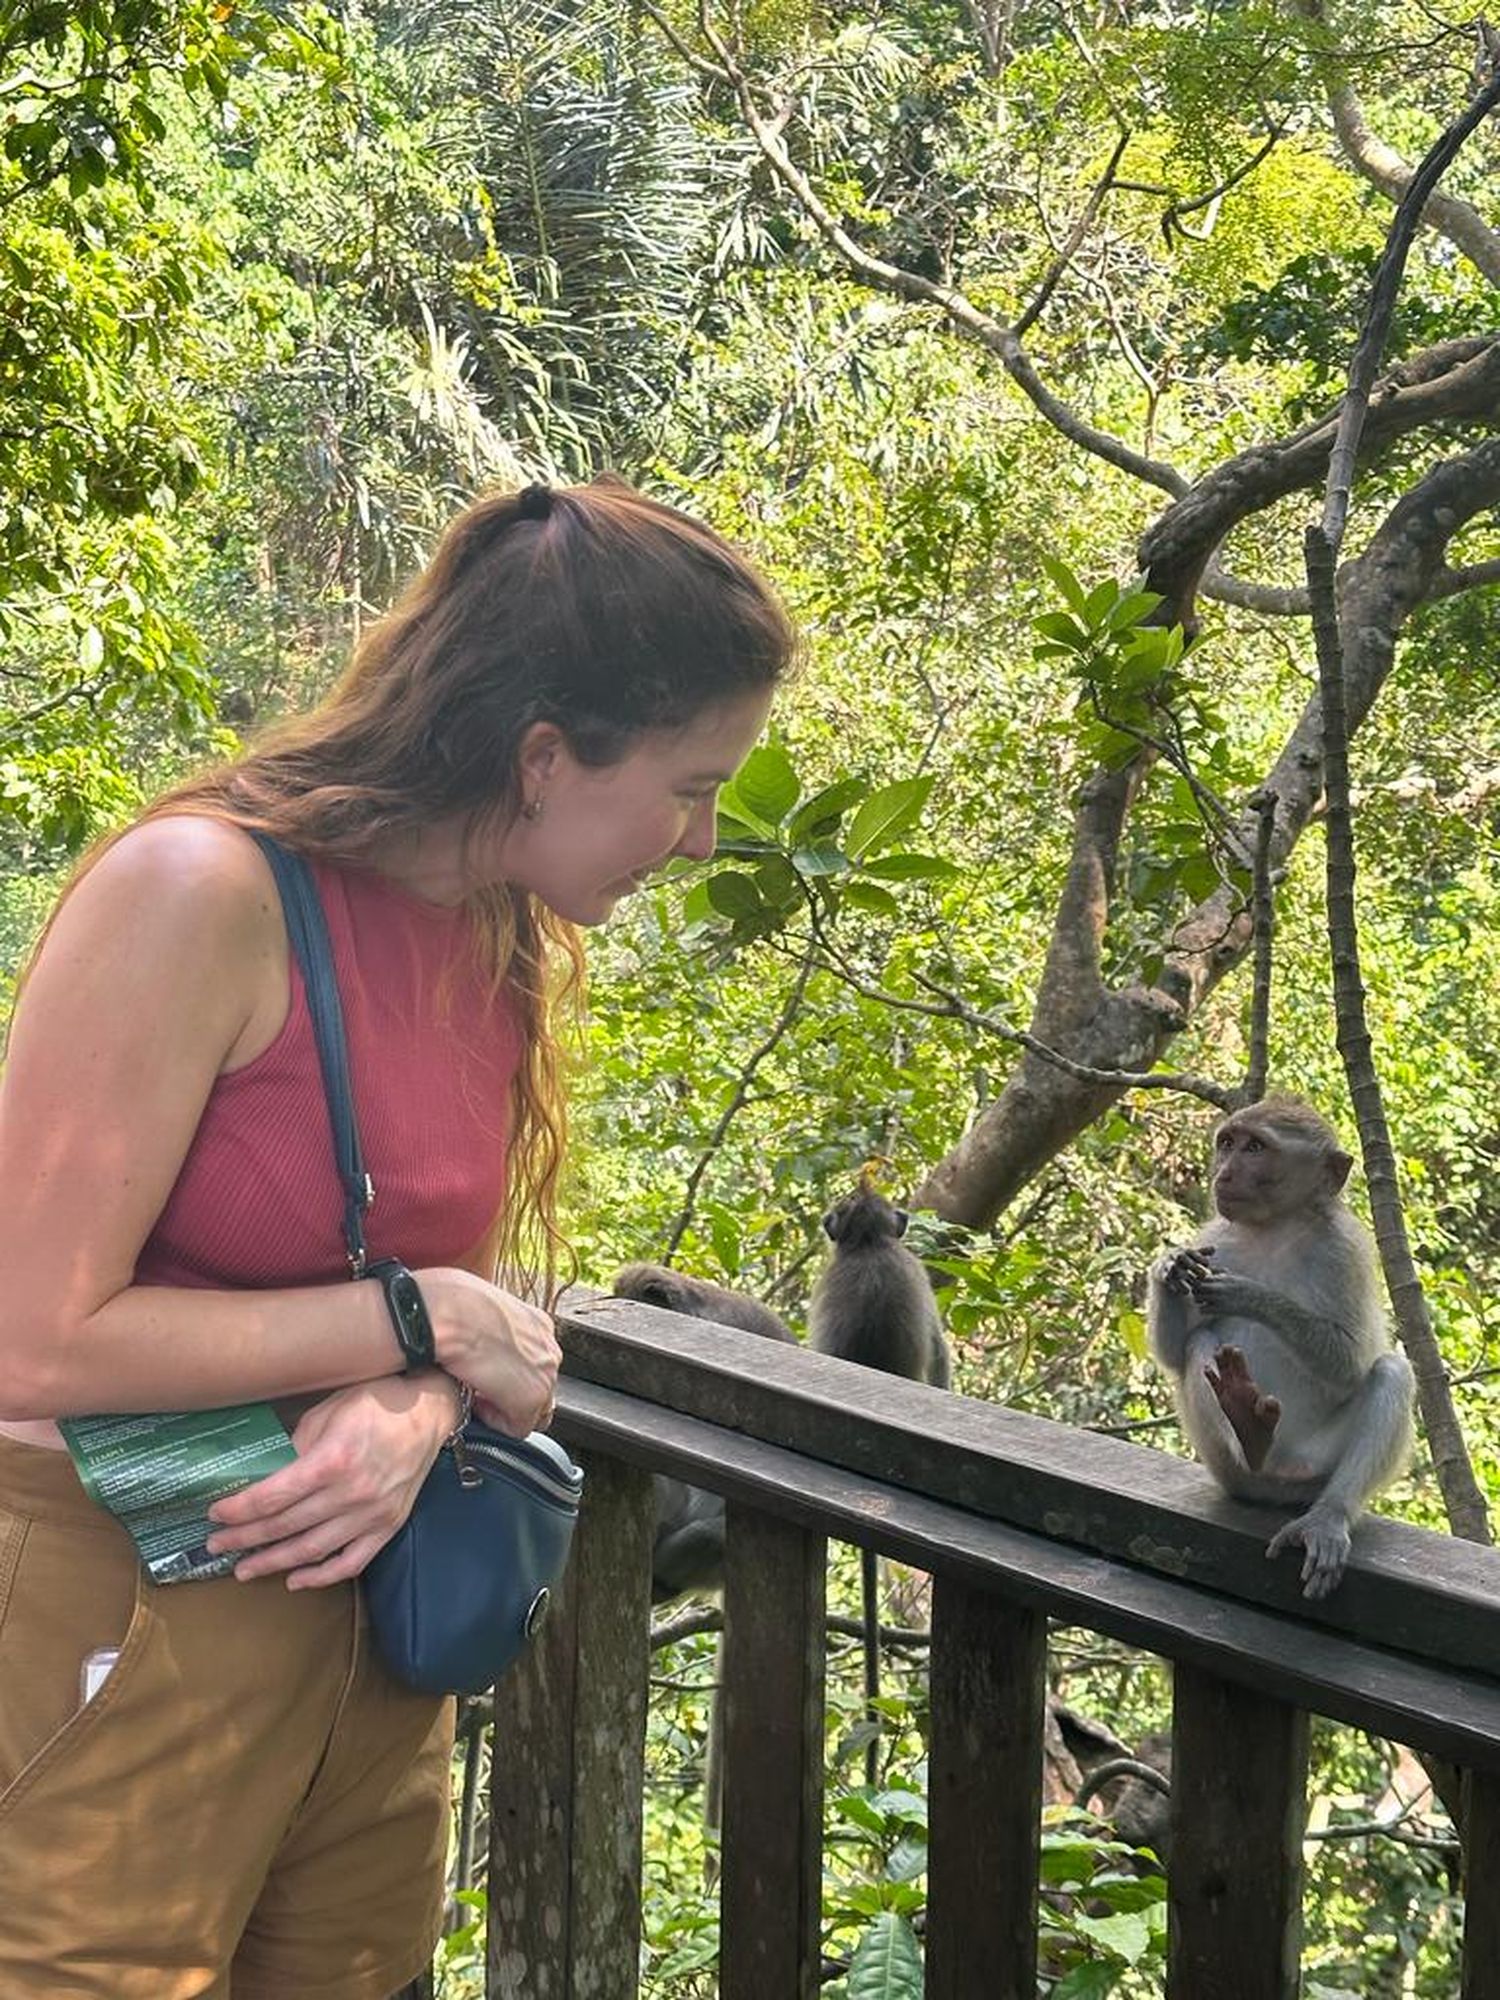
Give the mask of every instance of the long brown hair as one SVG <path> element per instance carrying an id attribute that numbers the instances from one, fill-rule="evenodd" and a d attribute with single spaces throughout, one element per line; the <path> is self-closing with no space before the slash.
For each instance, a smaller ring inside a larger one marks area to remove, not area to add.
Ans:
<path id="1" fill-rule="evenodd" d="M 310 857 L 357 866 L 390 837 L 460 815 L 471 830 L 520 812 L 519 743 L 533 722 L 554 722 L 580 760 L 600 767 L 619 760 L 644 731 L 683 726 L 713 706 L 774 685 L 788 669 L 796 647 L 790 622 L 761 573 L 710 528 L 608 476 L 585 486 L 498 493 L 479 498 L 446 528 L 427 567 L 361 641 L 345 673 L 315 710 L 267 730 L 240 759 L 181 784 L 149 806 L 145 817 L 193 811 L 268 832 Z M 566 1130 L 566 1099 L 558 1020 L 569 1001 L 581 1001 L 583 958 L 578 932 L 528 893 L 502 884 L 472 897 L 481 960 L 494 985 L 510 984 L 526 1047 L 511 1106 L 510 1186 L 489 1245 L 504 1263 L 539 1267 L 551 1285 L 566 1247 L 556 1226 L 557 1186 Z"/>

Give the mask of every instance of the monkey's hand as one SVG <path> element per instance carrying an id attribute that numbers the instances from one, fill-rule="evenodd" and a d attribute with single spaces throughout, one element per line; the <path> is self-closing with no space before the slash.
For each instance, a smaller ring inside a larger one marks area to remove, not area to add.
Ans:
<path id="1" fill-rule="evenodd" d="M 1214 1250 L 1212 1245 L 1200 1247 L 1185 1247 L 1169 1253 L 1158 1264 L 1155 1275 L 1165 1291 L 1178 1296 L 1191 1295 L 1197 1282 L 1210 1274 Z"/>
<path id="2" fill-rule="evenodd" d="M 1311 1600 L 1319 1600 L 1330 1594 L 1341 1580 L 1350 1550 L 1351 1540 L 1347 1517 L 1337 1508 L 1328 1509 L 1315 1504 L 1308 1512 L 1283 1526 L 1271 1539 L 1266 1549 L 1267 1559 L 1273 1559 L 1290 1547 L 1299 1546 L 1305 1551 L 1301 1575 L 1304 1596 Z"/>
<path id="3" fill-rule="evenodd" d="M 1231 1344 L 1218 1348 L 1212 1364 L 1205 1365 L 1204 1373 L 1242 1449 L 1248 1469 L 1259 1470 L 1269 1452 L 1281 1414 L 1281 1405 L 1275 1397 L 1263 1393 L 1251 1374 L 1243 1351 Z"/>

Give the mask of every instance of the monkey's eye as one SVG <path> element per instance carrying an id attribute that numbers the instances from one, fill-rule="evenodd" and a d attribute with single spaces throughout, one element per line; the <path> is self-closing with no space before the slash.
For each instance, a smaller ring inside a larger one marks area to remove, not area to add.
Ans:
<path id="1" fill-rule="evenodd" d="M 1245 1140 L 1245 1151 L 1259 1153 L 1266 1150 L 1264 1142 L 1259 1138 L 1252 1135 Z"/>

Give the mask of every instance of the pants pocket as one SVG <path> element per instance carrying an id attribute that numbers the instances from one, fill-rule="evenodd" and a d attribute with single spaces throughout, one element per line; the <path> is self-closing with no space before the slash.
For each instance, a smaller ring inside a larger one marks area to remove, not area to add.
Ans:
<path id="1" fill-rule="evenodd" d="M 64 1683 L 61 1689 L 49 1688 L 43 1692 L 46 1705 L 56 1706 L 59 1696 L 72 1700 L 63 1720 L 39 1740 L 31 1754 L 24 1757 L 0 1791 L 0 1828 L 19 1803 L 61 1758 L 81 1749 L 90 1736 L 113 1718 L 114 1712 L 128 1696 L 131 1681 L 146 1647 L 152 1622 L 142 1596 L 142 1583 L 138 1572 L 131 1610 L 122 1636 L 117 1640 L 119 1655 L 102 1686 L 85 1704 L 80 1683 L 83 1659 L 92 1646 L 78 1649 L 70 1686 L 66 1681 L 67 1667 L 63 1666 Z M 0 1701 L 8 1704 L 12 1697 L 10 1687 Z"/>

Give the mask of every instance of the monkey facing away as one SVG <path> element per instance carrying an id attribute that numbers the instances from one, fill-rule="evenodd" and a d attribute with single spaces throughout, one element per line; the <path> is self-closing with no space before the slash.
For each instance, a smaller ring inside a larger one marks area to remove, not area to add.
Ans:
<path id="1" fill-rule="evenodd" d="M 810 1343 L 818 1351 L 883 1372 L 947 1390 L 951 1381 L 951 1358 L 926 1268 L 903 1240 L 909 1217 L 875 1190 L 866 1173 L 854 1191 L 826 1211 L 822 1225 L 834 1248 L 809 1302 Z M 878 1560 L 873 1548 L 861 1550 L 865 1692 L 875 1730 L 879 1725 L 880 1663 Z M 866 1782 L 877 1783 L 878 1743 L 874 1734 L 866 1747 Z"/>
<path id="2" fill-rule="evenodd" d="M 951 1358 L 933 1292 L 921 1260 L 902 1241 L 909 1218 L 863 1179 L 855 1191 L 828 1210 L 822 1224 L 833 1246 L 833 1255 L 816 1284 L 809 1306 L 810 1342 L 815 1349 L 883 1372 L 947 1389 L 951 1380 Z"/>
<path id="3" fill-rule="evenodd" d="M 658 1474 L 654 1478 L 656 1524 L 653 1537 L 652 1602 L 658 1604 L 685 1593 L 717 1591 L 723 1583 L 725 1539 L 725 1505 L 723 1497 Z M 614 1295 L 751 1332 L 772 1340 L 795 1343 L 795 1335 L 772 1310 L 749 1296 L 650 1262 L 622 1267 L 613 1284 Z"/>
<path id="4" fill-rule="evenodd" d="M 1237 1498 L 1303 1510 L 1271 1536 L 1267 1556 L 1301 1546 L 1304 1595 L 1320 1600 L 1340 1582 L 1350 1546 L 1350 1525 L 1368 1499 L 1402 1470 L 1411 1449 L 1413 1381 L 1406 1358 L 1391 1350 L 1378 1290 L 1373 1240 L 1342 1199 L 1352 1161 L 1323 1117 L 1299 1099 L 1275 1095 L 1226 1117 L 1214 1137 L 1212 1192 L 1216 1213 L 1194 1246 L 1167 1253 L 1150 1273 L 1149 1321 L 1152 1350 L 1174 1379 L 1182 1425 L 1199 1458 L 1226 1492 Z"/>

